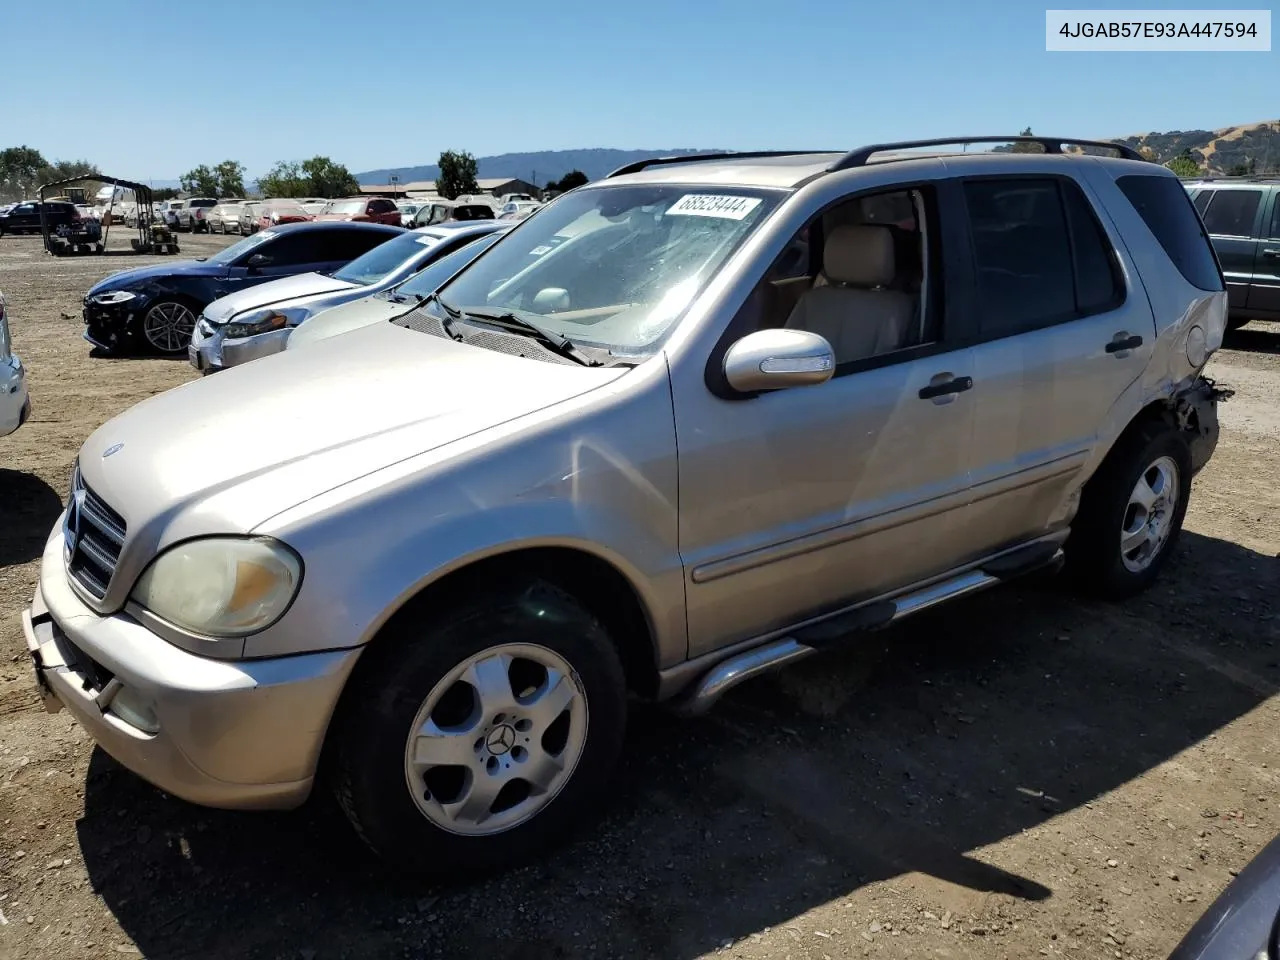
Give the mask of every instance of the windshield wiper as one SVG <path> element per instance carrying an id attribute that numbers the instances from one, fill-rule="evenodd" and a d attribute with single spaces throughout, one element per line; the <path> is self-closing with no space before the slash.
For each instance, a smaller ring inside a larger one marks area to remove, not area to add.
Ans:
<path id="1" fill-rule="evenodd" d="M 446 334 L 455 341 L 462 341 L 461 335 L 456 332 L 455 321 L 460 320 L 463 316 L 461 311 L 443 299 L 437 291 L 425 296 L 418 295 L 418 306 L 423 306 L 429 303 L 436 303 L 446 315 L 442 320 L 442 326 Z"/>
<path id="2" fill-rule="evenodd" d="M 509 310 L 498 310 L 492 311 L 471 309 L 462 314 L 467 318 L 473 318 L 500 326 L 510 332 L 526 335 L 541 342 L 558 354 L 586 366 L 604 366 L 601 361 L 590 356 L 566 337 L 528 320 Z"/>

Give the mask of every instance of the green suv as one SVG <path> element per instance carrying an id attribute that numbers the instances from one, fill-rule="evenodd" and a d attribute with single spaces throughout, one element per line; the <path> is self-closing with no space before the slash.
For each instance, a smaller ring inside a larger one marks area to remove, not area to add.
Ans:
<path id="1" fill-rule="evenodd" d="M 1253 320 L 1280 321 L 1280 178 L 1222 181 L 1200 181 L 1186 186 L 1209 234 L 1226 278 L 1229 295 L 1229 329 L 1236 329 Z"/>

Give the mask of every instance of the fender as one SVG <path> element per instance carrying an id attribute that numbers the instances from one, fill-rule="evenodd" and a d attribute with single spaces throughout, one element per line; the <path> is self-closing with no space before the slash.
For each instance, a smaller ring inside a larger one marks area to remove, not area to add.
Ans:
<path id="1" fill-rule="evenodd" d="M 657 668 L 681 661 L 688 653 L 683 568 L 678 549 L 678 472 L 671 396 L 663 364 L 660 375 L 618 391 L 589 421 L 550 417 L 541 423 L 473 437 L 373 473 L 272 518 L 253 532 L 277 537 L 300 553 L 306 567 L 298 597 L 281 621 L 247 641 L 243 655 L 257 658 L 366 644 L 398 609 L 424 588 L 455 571 L 498 554 L 538 547 L 578 549 L 611 565 L 630 583 L 648 616 Z"/>

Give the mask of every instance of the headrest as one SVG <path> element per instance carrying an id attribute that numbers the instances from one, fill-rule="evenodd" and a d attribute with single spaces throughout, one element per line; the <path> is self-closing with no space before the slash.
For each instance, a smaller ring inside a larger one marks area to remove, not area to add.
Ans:
<path id="1" fill-rule="evenodd" d="M 894 281 L 896 273 L 895 249 L 891 230 L 887 226 L 859 224 L 834 226 L 826 238 L 823 253 L 823 271 L 831 282 L 866 287 L 886 286 Z"/>

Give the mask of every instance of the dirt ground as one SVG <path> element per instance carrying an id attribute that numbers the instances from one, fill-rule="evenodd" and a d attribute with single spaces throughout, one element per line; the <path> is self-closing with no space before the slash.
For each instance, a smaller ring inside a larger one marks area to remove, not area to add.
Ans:
<path id="1" fill-rule="evenodd" d="M 79 298 L 103 274 L 159 258 L 47 259 L 33 240 L 0 238 L 0 288 L 9 300 L 16 349 L 29 367 L 35 417 L 0 448 L 0 958 L 250 958 L 476 957 L 527 960 L 567 957 L 682 958 L 1163 958 L 1230 878 L 1280 829 L 1280 696 L 1280 332 L 1254 326 L 1231 336 L 1210 373 L 1239 392 L 1221 408 L 1223 435 L 1216 456 L 1197 481 L 1180 548 L 1156 589 L 1124 606 L 1081 602 L 1059 584 L 1026 584 L 987 593 L 875 637 L 875 642 L 738 688 L 704 721 L 678 721 L 655 709 L 635 710 L 614 804 L 571 845 L 543 863 L 471 888 L 432 890 L 390 884 L 321 795 L 291 814 L 236 814 L 199 809 L 161 794 L 98 752 L 66 713 L 48 717 L 37 704 L 18 619 L 35 586 L 40 548 L 59 511 L 74 453 L 90 431 L 110 416 L 193 375 L 185 361 L 92 359 L 81 335 Z M 208 252 L 224 240 L 183 237 L 184 254 Z"/>

